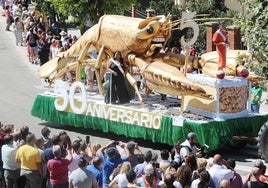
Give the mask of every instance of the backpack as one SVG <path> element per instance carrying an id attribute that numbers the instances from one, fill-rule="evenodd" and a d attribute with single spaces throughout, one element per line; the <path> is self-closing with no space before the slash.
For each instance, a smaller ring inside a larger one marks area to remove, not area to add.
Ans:
<path id="1" fill-rule="evenodd" d="M 28 38 L 28 43 L 29 41 L 30 46 L 36 46 L 36 36 L 35 35 L 31 33 Z"/>

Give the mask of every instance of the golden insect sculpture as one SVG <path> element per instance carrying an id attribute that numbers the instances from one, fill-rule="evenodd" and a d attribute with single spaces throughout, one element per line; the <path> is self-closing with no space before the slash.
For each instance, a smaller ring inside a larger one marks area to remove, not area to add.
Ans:
<path id="1" fill-rule="evenodd" d="M 76 70 L 76 80 L 80 81 L 80 72 L 83 67 L 88 66 L 95 69 L 96 77 L 100 93 L 103 94 L 102 82 L 108 60 L 113 57 L 113 53 L 117 50 L 121 52 L 124 59 L 129 62 L 130 67 L 137 66 L 141 73 L 142 77 L 146 79 L 146 83 L 150 89 L 163 94 L 176 95 L 190 95 L 199 97 L 212 99 L 213 97 L 204 90 L 201 85 L 192 82 L 188 80 L 183 72 L 179 71 L 178 67 L 184 66 L 185 58 L 183 55 L 170 53 L 164 54 L 158 53 L 164 47 L 171 35 L 172 23 L 169 16 L 166 17 L 162 16 L 151 17 L 146 19 L 135 18 L 115 15 L 105 15 L 100 18 L 99 22 L 84 33 L 68 50 L 57 55 L 57 57 L 49 61 L 40 67 L 39 76 L 44 79 L 48 79 L 52 83 L 64 76 L 68 70 Z M 140 101 L 143 102 L 135 81 L 131 74 L 127 73 L 126 77 L 137 93 Z M 98 53 L 98 57 L 94 56 L 94 53 Z"/>

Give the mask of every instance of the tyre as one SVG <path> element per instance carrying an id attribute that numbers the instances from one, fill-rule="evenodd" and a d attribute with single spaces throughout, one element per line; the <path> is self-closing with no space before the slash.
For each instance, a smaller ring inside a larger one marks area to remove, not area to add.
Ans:
<path id="1" fill-rule="evenodd" d="M 265 160 L 265 162 L 268 162 L 268 121 L 266 121 L 261 128 L 258 133 L 257 144 L 258 142 L 258 154 L 261 158 Z"/>

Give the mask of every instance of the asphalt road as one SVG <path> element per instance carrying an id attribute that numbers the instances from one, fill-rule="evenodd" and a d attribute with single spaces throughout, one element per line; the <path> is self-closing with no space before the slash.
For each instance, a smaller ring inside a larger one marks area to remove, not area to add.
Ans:
<path id="1" fill-rule="evenodd" d="M 85 138 L 86 135 L 91 135 L 91 142 L 93 143 L 97 142 L 103 145 L 107 143 L 111 139 L 127 141 L 130 139 L 120 136 L 87 130 L 77 129 L 66 127 L 55 128 L 56 125 L 49 125 L 45 122 L 32 116 L 30 112 L 35 98 L 38 93 L 42 93 L 46 90 L 42 85 L 37 73 L 39 66 L 30 64 L 26 55 L 26 47 L 15 46 L 15 40 L 14 33 L 5 31 L 5 18 L 1 16 L 0 19 L 0 82 L 0 122 L 14 124 L 16 128 L 20 128 L 23 125 L 27 125 L 34 134 L 39 135 L 43 126 L 47 125 L 50 126 L 51 134 L 58 134 L 63 128 L 70 135 L 72 139 L 78 136 Z M 240 150 L 230 150 L 229 148 L 220 150 L 219 152 L 226 157 L 230 157 L 237 160 L 237 171 L 242 174 L 243 178 L 250 171 L 254 161 L 257 159 L 257 151 L 256 147 L 248 145 L 248 146 Z M 166 145 L 154 144 L 148 141 L 140 140 L 135 140 L 141 145 L 142 150 L 151 149 L 159 153 L 159 150 L 167 147 Z M 261 108 L 261 112 L 268 113 L 268 105 L 263 104 Z M 76 35 L 78 30 L 73 29 L 69 32 Z M 2 11 L 0 7 L 0 12 Z"/>

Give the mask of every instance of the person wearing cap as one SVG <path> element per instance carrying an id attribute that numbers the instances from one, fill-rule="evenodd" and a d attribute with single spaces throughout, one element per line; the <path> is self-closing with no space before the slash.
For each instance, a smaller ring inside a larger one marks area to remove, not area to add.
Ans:
<path id="1" fill-rule="evenodd" d="M 116 141 L 112 140 L 105 146 L 99 149 L 98 153 L 100 157 L 102 157 L 104 162 L 103 165 L 103 188 L 109 187 L 108 186 L 110 182 L 111 182 L 109 178 L 115 168 L 120 164 L 121 164 L 126 161 L 131 157 L 131 154 L 128 149 L 126 144 L 122 142 L 121 141 L 117 143 Z M 126 155 L 126 157 L 124 157 L 120 155 L 118 150 L 116 144 L 124 149 L 124 151 Z M 104 152 L 104 150 L 106 152 L 106 156 Z"/>
<path id="2" fill-rule="evenodd" d="M 200 149 L 196 146 L 197 142 L 197 137 L 195 133 L 191 132 L 189 134 L 188 132 L 187 138 L 184 142 L 180 144 L 180 152 L 181 160 L 183 161 L 186 155 L 194 154 L 197 157 L 201 157 L 202 154 L 201 153 Z"/>
<path id="3" fill-rule="evenodd" d="M 50 137 L 49 139 L 50 132 L 51 132 L 47 127 L 43 127 L 41 131 L 41 134 L 44 141 L 44 149 L 52 147 L 52 141 Z"/>
<path id="4" fill-rule="evenodd" d="M 60 40 L 61 41 L 63 46 L 64 46 L 68 43 L 67 42 L 68 37 L 66 32 L 62 30 L 60 33 L 59 33 L 61 37 Z"/>

